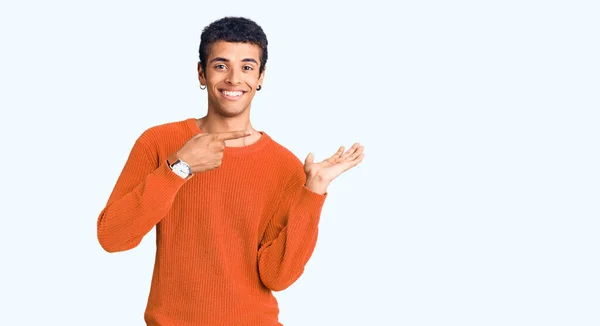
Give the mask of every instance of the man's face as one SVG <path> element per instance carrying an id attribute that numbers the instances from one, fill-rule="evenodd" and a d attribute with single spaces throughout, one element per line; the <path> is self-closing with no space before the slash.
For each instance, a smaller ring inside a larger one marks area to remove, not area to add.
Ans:
<path id="1" fill-rule="evenodd" d="M 237 116 L 245 112 L 250 108 L 251 102 L 255 94 L 257 86 L 263 84 L 264 72 L 259 75 L 261 48 L 255 45 L 246 43 L 234 43 L 219 41 L 211 45 L 207 60 L 206 67 L 206 71 L 203 72 L 200 63 L 198 63 L 198 71 L 200 83 L 207 86 L 209 105 L 210 108 L 221 115 L 229 117 Z"/>

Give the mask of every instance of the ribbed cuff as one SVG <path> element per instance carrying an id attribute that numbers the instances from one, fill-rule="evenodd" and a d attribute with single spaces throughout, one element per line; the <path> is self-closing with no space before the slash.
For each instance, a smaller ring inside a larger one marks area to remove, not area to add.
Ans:
<path id="1" fill-rule="evenodd" d="M 166 162 L 164 162 L 152 173 L 155 178 L 155 182 L 160 188 L 160 193 L 159 198 L 155 198 L 155 199 L 165 203 L 164 197 L 161 197 L 168 193 L 169 197 L 173 197 L 178 191 L 186 182 L 187 180 L 182 178 L 173 172 L 170 168 Z"/>
<path id="2" fill-rule="evenodd" d="M 329 193 L 320 194 L 315 192 L 311 190 L 307 187 L 303 186 L 300 193 L 300 197 L 296 205 L 300 205 L 302 207 L 306 207 L 307 210 L 311 212 L 316 212 L 320 214 L 320 212 Z"/>

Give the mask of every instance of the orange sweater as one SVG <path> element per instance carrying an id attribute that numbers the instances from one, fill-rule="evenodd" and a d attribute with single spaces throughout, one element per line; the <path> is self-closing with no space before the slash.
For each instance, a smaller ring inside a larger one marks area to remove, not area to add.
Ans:
<path id="1" fill-rule="evenodd" d="M 200 132 L 194 118 L 149 128 L 137 139 L 105 207 L 100 214 L 97 223 L 97 233 L 100 244 L 108 252 L 124 251 L 136 247 L 147 233 L 156 226 L 156 257 L 150 291 L 144 318 L 148 325 L 172 326 L 187 325 L 227 326 L 282 325 L 278 320 L 279 307 L 272 291 L 284 290 L 299 278 L 315 247 L 321 210 L 327 195 L 313 192 L 306 187 L 302 161 L 263 132 L 258 141 L 243 147 L 226 147 L 221 166 L 216 169 L 196 174 L 187 181 L 171 172 L 166 162 L 167 156 L 176 151 L 192 136 Z"/>

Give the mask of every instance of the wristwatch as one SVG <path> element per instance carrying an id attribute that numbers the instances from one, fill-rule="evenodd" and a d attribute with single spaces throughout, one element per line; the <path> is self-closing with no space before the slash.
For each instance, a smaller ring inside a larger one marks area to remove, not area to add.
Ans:
<path id="1" fill-rule="evenodd" d="M 186 179 L 192 175 L 191 169 L 189 165 L 183 161 L 179 159 L 177 159 L 174 163 L 169 165 L 169 166 L 173 172 L 179 176 L 184 179 Z"/>

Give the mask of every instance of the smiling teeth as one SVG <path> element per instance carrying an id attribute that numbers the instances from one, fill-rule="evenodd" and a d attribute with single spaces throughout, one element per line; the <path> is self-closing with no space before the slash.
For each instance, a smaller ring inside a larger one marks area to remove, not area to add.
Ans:
<path id="1" fill-rule="evenodd" d="M 229 96 L 235 97 L 240 96 L 244 93 L 240 91 L 222 91 L 224 95 Z"/>

